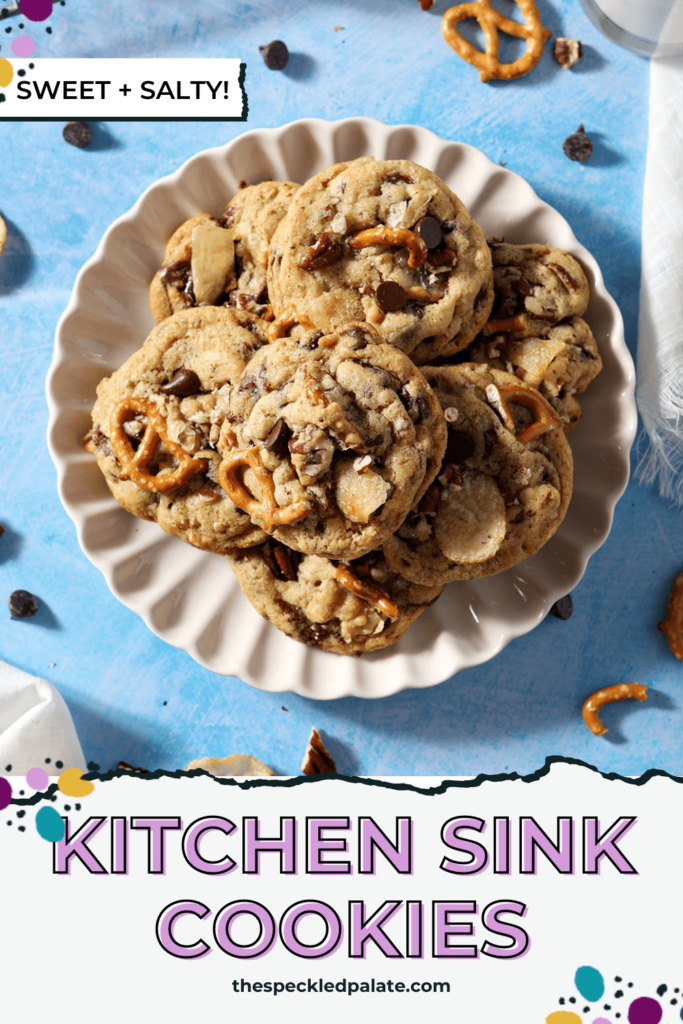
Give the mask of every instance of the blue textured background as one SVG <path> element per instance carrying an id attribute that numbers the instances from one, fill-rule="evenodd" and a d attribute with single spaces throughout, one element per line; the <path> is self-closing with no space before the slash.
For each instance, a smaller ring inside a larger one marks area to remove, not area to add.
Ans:
<path id="1" fill-rule="evenodd" d="M 74 528 L 57 499 L 54 469 L 46 452 L 44 378 L 51 359 L 54 330 L 80 266 L 91 256 L 106 226 L 131 206 L 145 187 L 199 150 L 228 141 L 247 128 L 278 125 L 299 117 L 366 115 L 391 123 L 411 122 L 474 145 L 519 173 L 568 219 L 580 241 L 594 254 L 625 317 L 628 343 L 635 350 L 639 280 L 641 204 L 647 138 L 649 69 L 646 61 L 620 50 L 593 30 L 576 0 L 538 0 L 545 22 L 553 32 L 583 40 L 585 59 L 570 73 L 554 63 L 549 45 L 537 70 L 519 82 L 486 84 L 441 41 L 442 0 L 423 13 L 417 0 L 354 0 L 242 3 L 220 2 L 144 4 L 129 0 L 87 5 L 70 0 L 41 25 L 25 25 L 37 41 L 36 56 L 237 56 L 247 63 L 248 123 L 95 123 L 93 144 L 82 152 L 63 143 L 60 123 L 0 123 L 0 211 L 8 224 L 9 240 L 0 262 L 0 460 L 1 480 L 0 599 L 19 586 L 37 593 L 43 605 L 35 620 L 13 621 L 0 614 L 0 657 L 55 683 L 72 711 L 87 759 L 108 770 L 121 758 L 149 769 L 182 767 L 195 756 L 250 752 L 281 773 L 296 774 L 311 724 L 324 731 L 341 772 L 384 775 L 531 772 L 551 753 L 581 758 L 603 769 L 635 774 L 654 766 L 683 775 L 678 687 L 683 670 L 656 629 L 673 578 L 683 562 L 681 516 L 649 490 L 632 483 L 618 507 L 613 531 L 574 593 L 575 614 L 568 622 L 550 618 L 487 665 L 465 671 L 439 687 L 372 702 L 350 699 L 329 703 L 256 692 L 241 682 L 214 676 L 153 636 L 136 616 L 121 606 L 77 547 Z M 610 733 L 598 741 L 583 725 L 579 711 L 584 697 L 597 687 L 630 680 L 650 684 L 647 704 L 626 703 L 606 712 Z M 571 164 L 562 154 L 561 141 L 583 121 L 596 147 L 587 165 Z M 285 39 L 292 55 L 285 73 L 266 70 L 257 47 L 273 38 Z M 0 24 L 0 56 L 8 56 L 20 18 Z"/>

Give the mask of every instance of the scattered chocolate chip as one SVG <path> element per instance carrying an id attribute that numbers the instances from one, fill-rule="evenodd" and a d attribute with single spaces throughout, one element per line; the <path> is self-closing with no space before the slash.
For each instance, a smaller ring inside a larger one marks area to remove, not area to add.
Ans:
<path id="1" fill-rule="evenodd" d="M 290 429 L 284 419 L 280 418 L 276 423 L 267 436 L 263 445 L 266 450 L 271 451 L 278 455 L 284 456 L 288 453 L 287 444 L 291 435 Z"/>
<path id="2" fill-rule="evenodd" d="M 475 451 L 475 444 L 472 438 L 468 434 L 457 431 L 449 431 L 447 445 L 444 460 L 450 462 L 457 464 L 461 464 L 473 455 Z"/>
<path id="3" fill-rule="evenodd" d="M 272 70 L 280 70 L 284 69 L 288 62 L 289 56 L 289 52 L 285 43 L 280 40 L 275 40 L 264 46 L 260 46 L 259 50 L 267 67 Z"/>
<path id="4" fill-rule="evenodd" d="M 37 598 L 29 592 L 24 590 L 17 590 L 11 593 L 8 603 L 12 618 L 25 618 L 34 616 L 37 613 L 39 605 Z"/>
<path id="5" fill-rule="evenodd" d="M 402 308 L 406 300 L 406 295 L 403 289 L 398 283 L 392 281 L 382 282 L 376 290 L 375 294 L 375 298 L 381 310 L 386 313 L 396 311 Z"/>
<path id="6" fill-rule="evenodd" d="M 566 595 L 555 602 L 552 606 L 550 612 L 556 617 L 563 620 L 566 620 L 570 618 L 573 612 L 573 603 L 571 595 Z"/>
<path id="7" fill-rule="evenodd" d="M 313 728 L 310 735 L 301 770 L 303 774 L 310 775 L 329 773 L 335 773 L 337 769 L 334 760 L 323 743 L 317 730 Z"/>
<path id="8" fill-rule="evenodd" d="M 66 124 L 63 129 L 63 137 L 68 144 L 80 148 L 85 148 L 90 144 L 92 137 L 92 133 L 88 124 L 78 121 L 74 121 Z"/>
<path id="9" fill-rule="evenodd" d="M 555 41 L 554 50 L 554 57 L 563 68 L 570 69 L 583 57 L 581 41 L 570 39 L 566 37 L 557 37 Z"/>
<path id="10" fill-rule="evenodd" d="M 331 241 L 327 233 L 323 232 L 318 238 L 308 249 L 306 253 L 300 261 L 299 266 L 302 270 L 311 271 L 322 269 L 336 262 L 341 258 L 343 251 L 340 243 Z"/>
<path id="11" fill-rule="evenodd" d="M 443 235 L 441 226 L 438 220 L 430 216 L 426 216 L 417 222 L 415 229 L 422 240 L 429 249 L 435 249 L 440 245 Z"/>
<path id="12" fill-rule="evenodd" d="M 170 381 L 160 387 L 159 391 L 165 394 L 180 397 L 187 397 L 198 393 L 201 389 L 201 383 L 199 377 L 194 371 L 182 368 L 175 373 Z"/>
<path id="13" fill-rule="evenodd" d="M 564 154 L 571 160 L 582 162 L 586 161 L 593 154 L 593 144 L 584 131 L 584 126 L 580 125 L 576 132 L 565 139 L 562 146 Z"/>

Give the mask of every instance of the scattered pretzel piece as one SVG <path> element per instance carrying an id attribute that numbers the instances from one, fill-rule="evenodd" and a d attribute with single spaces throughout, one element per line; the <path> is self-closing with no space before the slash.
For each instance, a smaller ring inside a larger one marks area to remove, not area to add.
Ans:
<path id="1" fill-rule="evenodd" d="M 297 501 L 285 507 L 279 507 L 275 499 L 275 488 L 271 473 L 263 467 L 258 448 L 254 447 L 244 450 L 236 450 L 226 454 L 219 467 L 219 481 L 223 489 L 234 504 L 262 522 L 264 529 L 270 531 L 278 526 L 295 523 L 309 514 L 311 510 L 309 505 L 304 501 Z M 241 466 L 249 466 L 254 473 L 262 489 L 262 497 L 260 501 L 251 494 L 238 476 Z"/>
<path id="2" fill-rule="evenodd" d="M 341 565 L 336 568 L 336 578 L 339 583 L 352 593 L 371 604 L 389 618 L 393 619 L 398 616 L 398 608 L 387 596 L 383 591 L 372 583 L 361 581 L 351 570 L 348 566 Z"/>
<path id="3" fill-rule="evenodd" d="M 270 323 L 268 327 L 268 341 L 271 343 L 285 336 L 287 332 L 293 325 L 297 323 L 297 316 L 292 310 L 288 310 Z"/>
<path id="4" fill-rule="evenodd" d="M 608 730 L 599 717 L 599 710 L 605 705 L 627 699 L 635 699 L 642 702 L 647 699 L 647 685 L 630 683 L 628 684 L 618 684 L 599 690 L 586 699 L 582 708 L 582 715 L 585 723 L 592 732 L 598 736 L 604 735 Z"/>
<path id="5" fill-rule="evenodd" d="M 658 629 L 664 633 L 671 651 L 677 659 L 683 661 L 683 570 L 677 576 L 668 600 L 666 618 L 658 624 Z"/>
<path id="6" fill-rule="evenodd" d="M 414 269 L 422 265 L 426 260 L 428 253 L 428 248 L 420 236 L 414 231 L 404 228 L 394 228 L 381 225 L 376 227 L 359 231 L 350 238 L 349 243 L 353 249 L 361 249 L 366 247 L 379 245 L 400 246 L 407 248 L 410 254 L 407 266 Z"/>
<path id="7" fill-rule="evenodd" d="M 552 33 L 542 25 L 540 14 L 534 0 L 516 0 L 524 19 L 524 24 L 505 17 L 493 7 L 490 0 L 478 0 L 458 5 L 447 10 L 442 19 L 442 33 L 446 41 L 462 59 L 476 67 L 484 83 L 493 78 L 507 80 L 515 79 L 526 74 L 536 66 L 542 55 L 545 43 Z M 511 63 L 501 63 L 499 59 L 500 47 L 499 30 L 521 39 L 526 39 L 526 51 L 522 57 Z M 460 21 L 474 17 L 479 23 L 484 35 L 486 47 L 485 52 L 480 51 L 465 39 L 457 28 Z"/>
<path id="8" fill-rule="evenodd" d="M 130 396 L 123 399 L 115 406 L 110 420 L 109 437 L 115 454 L 122 468 L 120 479 L 130 479 L 139 487 L 150 492 L 163 493 L 183 486 L 193 475 L 206 469 L 206 460 L 192 458 L 182 446 L 170 440 L 164 420 L 156 406 L 147 400 Z M 163 470 L 156 474 L 149 473 L 147 468 L 160 439 L 179 464 L 173 471 Z M 147 416 L 147 422 L 137 452 L 133 447 L 123 428 L 131 413 Z"/>
<path id="9" fill-rule="evenodd" d="M 499 388 L 501 404 L 509 413 L 508 404 L 514 402 L 529 409 L 535 417 L 535 420 L 516 435 L 517 440 L 524 444 L 545 433 L 551 429 L 560 429 L 561 421 L 558 415 L 549 403 L 537 391 L 518 385 L 507 385 Z"/>

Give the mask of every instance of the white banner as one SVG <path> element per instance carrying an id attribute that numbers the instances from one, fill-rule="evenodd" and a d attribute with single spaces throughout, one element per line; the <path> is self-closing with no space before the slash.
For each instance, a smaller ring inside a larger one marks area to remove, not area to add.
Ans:
<path id="1" fill-rule="evenodd" d="M 649 781 L 609 779 L 584 766 L 560 762 L 533 777 L 433 784 L 426 780 L 347 780 L 330 778 L 237 782 L 206 777 L 146 778 L 138 774 L 95 783 L 93 792 L 76 800 L 53 787 L 31 804 L 23 779 L 10 779 L 14 800 L 0 814 L 0 868 L 3 885 L 0 961 L 5 979 L 26 994 L 27 1020 L 73 1021 L 74 1005 L 95 1007 L 98 1022 L 151 1019 L 178 1022 L 208 1014 L 225 1019 L 311 1018 L 414 1021 L 416 1014 L 467 1024 L 659 1024 L 678 1022 L 682 1008 L 678 924 L 683 908 L 680 880 L 683 794 L 680 781 L 653 772 Z M 65 821 L 65 837 L 55 844 L 40 837 L 35 812 Z M 113 984 L 121 996 L 103 997 Z M 67 994 L 65 978 L 77 987 Z"/>
<path id="2" fill-rule="evenodd" d="M 12 57 L 3 63 L 3 118 L 20 119 L 38 118 L 77 119 L 138 119 L 247 120 L 247 98 L 244 86 L 245 65 L 237 58 L 146 58 L 20 59 Z"/>

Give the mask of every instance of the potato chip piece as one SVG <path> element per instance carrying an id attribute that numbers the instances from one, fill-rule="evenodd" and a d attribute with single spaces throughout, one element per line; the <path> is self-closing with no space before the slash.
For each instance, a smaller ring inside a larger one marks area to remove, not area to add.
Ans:
<path id="1" fill-rule="evenodd" d="M 505 502 L 496 482 L 493 478 L 477 470 L 463 472 L 463 482 L 460 488 L 451 487 L 441 498 L 434 528 L 435 539 L 443 554 L 453 562 L 470 564 L 485 561 L 495 555 L 505 538 L 506 530 L 506 515 Z"/>
<path id="2" fill-rule="evenodd" d="M 342 464 L 336 478 L 335 497 L 337 504 L 343 515 L 353 522 L 367 523 L 373 513 L 385 503 L 392 488 L 377 472 L 368 469 L 359 473 L 351 463 L 347 462 Z"/>
<path id="3" fill-rule="evenodd" d="M 274 772 L 263 763 L 250 755 L 234 754 L 223 758 L 214 758 L 208 757 L 192 761 L 187 767 L 187 771 L 201 769 L 216 777 L 253 777 L 274 776 Z"/>
<path id="4" fill-rule="evenodd" d="M 197 224 L 192 231 L 192 245 L 191 268 L 193 288 L 197 304 L 204 302 L 212 305 L 224 291 L 229 280 L 234 275 L 234 242 L 233 231 L 222 227 L 213 221 L 209 220 Z"/>
<path id="5" fill-rule="evenodd" d="M 0 252 L 1 254 L 4 247 L 6 241 L 7 233 L 6 225 L 2 217 L 0 215 Z"/>
<path id="6" fill-rule="evenodd" d="M 550 364 L 566 347 L 564 340 L 548 338 L 531 338 L 512 344 L 509 348 L 507 356 L 515 368 L 516 375 L 526 383 L 534 387 L 538 387 L 543 379 Z"/>

